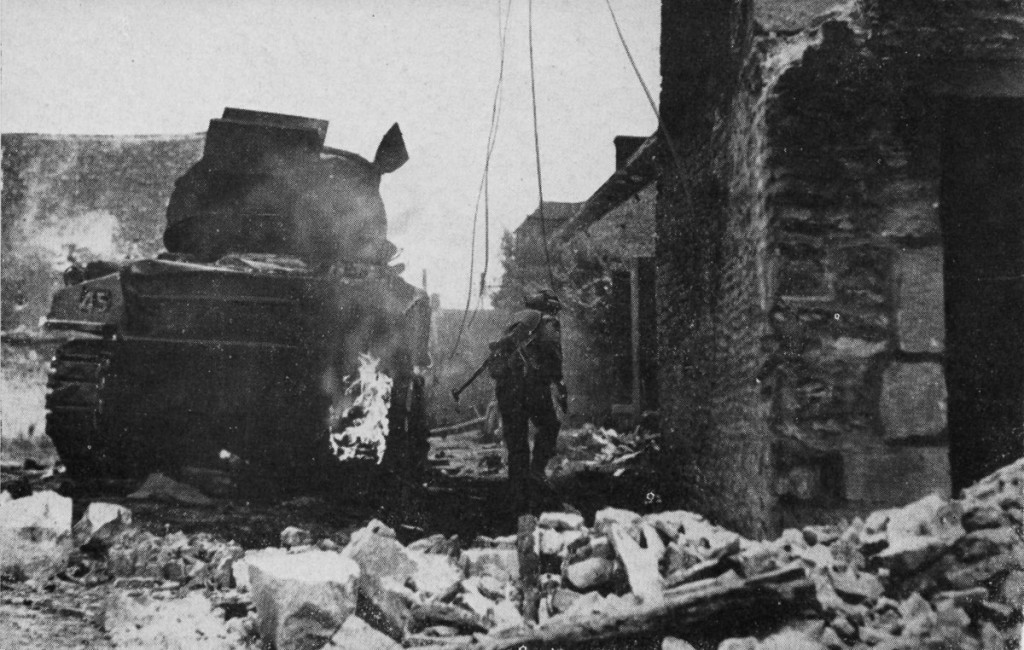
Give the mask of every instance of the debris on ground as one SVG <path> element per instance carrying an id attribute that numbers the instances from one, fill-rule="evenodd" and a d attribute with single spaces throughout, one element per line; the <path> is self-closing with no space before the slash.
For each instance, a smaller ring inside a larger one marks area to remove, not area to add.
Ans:
<path id="1" fill-rule="evenodd" d="M 0 573 L 19 579 L 42 579 L 61 571 L 66 564 L 73 548 L 72 533 L 72 500 L 51 491 L 45 491 L 18 498 L 12 498 L 0 503 Z"/>
<path id="2" fill-rule="evenodd" d="M 441 649 L 614 646 L 639 638 L 660 640 L 664 648 L 884 650 L 907 648 L 1011 648 L 1019 644 L 1024 597 L 1024 458 L 981 481 L 954 501 L 931 495 L 903 507 L 877 511 L 844 525 L 820 525 L 787 530 L 771 541 L 750 540 L 689 511 L 670 511 L 642 514 L 610 507 L 597 512 L 590 524 L 577 512 L 546 512 L 514 536 L 477 538 L 464 545 L 457 537 L 434 534 L 404 545 L 389 526 L 375 520 L 353 533 L 347 545 L 315 543 L 307 530 L 287 527 L 281 534 L 283 548 L 243 551 L 239 545 L 202 534 L 173 533 L 160 536 L 125 526 L 106 543 L 76 554 L 61 578 L 71 580 L 81 573 L 106 578 L 99 586 L 110 591 L 101 620 L 113 638 L 173 647 L 258 647 L 271 641 L 279 648 L 423 647 Z M 89 524 L 113 520 L 106 506 L 97 508 Z M 183 621 L 172 637 L 162 630 L 171 619 Z M 749 636 L 725 637 L 744 630 Z"/>
<path id="3" fill-rule="evenodd" d="M 125 530 L 132 525 L 132 514 L 130 510 L 122 506 L 116 504 L 100 502 L 94 502 L 89 504 L 84 515 L 75 525 L 73 529 L 74 542 L 76 546 L 99 545 L 108 546 L 116 534 Z"/>
<path id="4" fill-rule="evenodd" d="M 314 550 L 298 553 L 266 552 L 247 558 L 252 597 L 257 613 L 257 618 L 261 637 L 272 641 L 277 650 L 300 650 L 323 647 L 356 609 L 357 599 L 357 582 L 360 577 L 360 568 L 354 561 L 337 553 Z"/>
<path id="5" fill-rule="evenodd" d="M 620 433 L 613 429 L 598 427 L 589 423 L 577 429 L 565 431 L 560 435 L 558 447 L 559 453 L 553 460 L 552 473 L 557 476 L 582 471 L 600 471 L 610 473 L 615 476 L 620 476 L 631 469 L 645 467 L 660 450 L 660 435 L 639 425 L 632 432 Z"/>
<path id="6" fill-rule="evenodd" d="M 159 472 L 155 472 L 149 475 L 144 482 L 136 491 L 128 495 L 128 499 L 167 501 L 190 505 L 209 505 L 215 502 L 194 487 L 185 483 L 181 483 Z"/>

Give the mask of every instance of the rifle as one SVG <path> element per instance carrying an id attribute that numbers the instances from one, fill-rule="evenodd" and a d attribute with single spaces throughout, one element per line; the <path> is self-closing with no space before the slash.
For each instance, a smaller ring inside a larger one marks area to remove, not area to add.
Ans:
<path id="1" fill-rule="evenodd" d="M 520 353 L 523 348 L 532 341 L 542 322 L 540 313 L 536 311 L 536 322 L 526 324 L 529 328 L 524 337 L 521 333 L 517 336 L 515 331 L 511 332 L 498 341 L 489 344 L 490 352 L 487 358 L 474 372 L 468 380 L 458 388 L 451 391 L 452 396 L 458 404 L 461 393 L 465 390 L 487 369 L 488 365 L 499 351 L 506 350 L 512 345 L 511 354 Z"/>
<path id="2" fill-rule="evenodd" d="M 487 368 L 489 362 L 491 361 L 492 355 L 491 355 L 482 363 L 466 382 L 456 389 L 451 389 L 451 394 L 455 402 L 458 403 L 462 392 L 468 388 Z"/>

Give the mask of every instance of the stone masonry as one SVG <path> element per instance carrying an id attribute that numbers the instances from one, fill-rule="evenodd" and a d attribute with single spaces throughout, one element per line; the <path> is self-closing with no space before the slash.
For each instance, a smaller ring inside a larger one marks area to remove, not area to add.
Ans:
<path id="1" fill-rule="evenodd" d="M 664 2 L 662 111 L 679 160 L 663 174 L 658 214 L 659 338 L 661 345 L 661 410 L 668 440 L 678 459 L 673 476 L 684 504 L 705 511 L 749 534 L 761 534 L 828 511 L 840 514 L 898 503 L 932 491 L 949 493 L 943 239 L 940 226 L 941 100 L 965 60 L 1001 65 L 1024 60 L 1024 11 L 1014 2 L 702 2 Z"/>

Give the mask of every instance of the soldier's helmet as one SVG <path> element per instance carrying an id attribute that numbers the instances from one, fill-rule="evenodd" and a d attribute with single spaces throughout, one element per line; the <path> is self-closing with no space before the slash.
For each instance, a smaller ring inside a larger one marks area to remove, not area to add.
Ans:
<path id="1" fill-rule="evenodd" d="M 556 313 L 562 309 L 562 305 L 559 299 L 555 293 L 548 289 L 542 289 L 536 293 L 526 297 L 524 303 L 527 308 L 537 310 L 546 313 Z"/>

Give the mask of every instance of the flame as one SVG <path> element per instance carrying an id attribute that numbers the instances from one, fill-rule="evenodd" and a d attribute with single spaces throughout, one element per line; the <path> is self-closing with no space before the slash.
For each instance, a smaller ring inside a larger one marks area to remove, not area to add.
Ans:
<path id="1" fill-rule="evenodd" d="M 366 456 L 367 448 L 375 449 L 378 464 L 382 461 L 386 447 L 386 439 L 389 432 L 389 423 L 388 416 L 393 380 L 378 370 L 379 359 L 367 353 L 360 353 L 358 376 L 348 387 L 346 394 L 354 397 L 352 404 L 342 412 L 336 423 L 346 425 L 340 430 L 331 431 L 330 442 L 333 453 L 342 461 Z"/>

